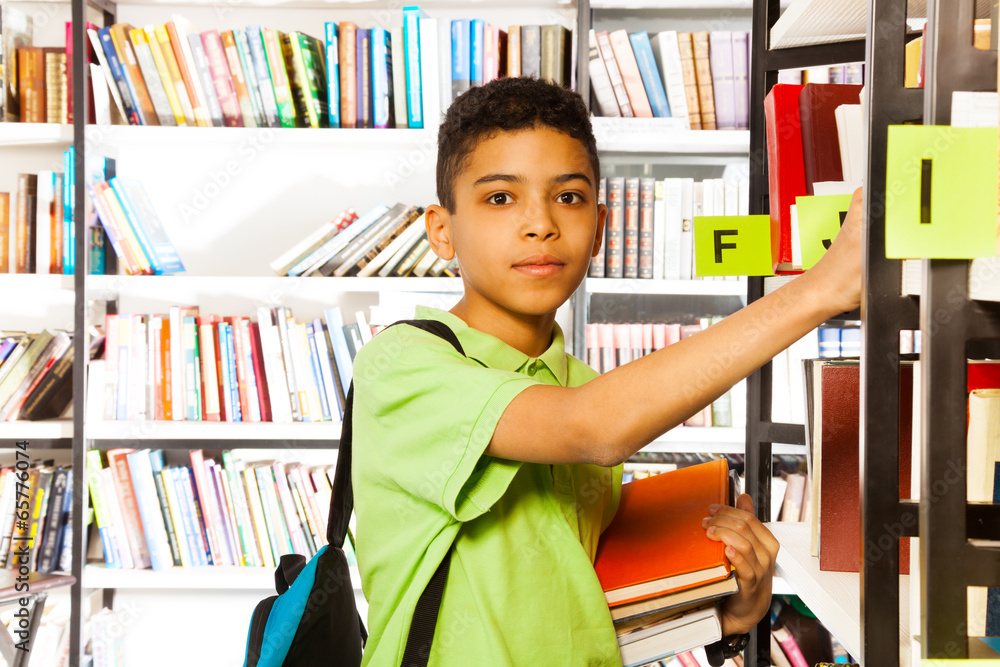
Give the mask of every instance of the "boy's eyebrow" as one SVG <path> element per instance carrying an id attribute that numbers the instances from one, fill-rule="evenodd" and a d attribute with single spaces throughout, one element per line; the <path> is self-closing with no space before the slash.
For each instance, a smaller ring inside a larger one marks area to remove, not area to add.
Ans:
<path id="1" fill-rule="evenodd" d="M 575 173 L 569 173 L 558 176 L 553 179 L 553 183 L 561 184 L 575 180 L 581 180 L 585 182 L 590 186 L 593 185 L 590 178 L 586 174 L 577 172 Z"/>
<path id="2" fill-rule="evenodd" d="M 525 179 L 521 176 L 517 175 L 501 173 L 495 173 L 486 175 L 478 179 L 474 182 L 473 187 L 494 182 L 498 182 L 523 183 Z"/>

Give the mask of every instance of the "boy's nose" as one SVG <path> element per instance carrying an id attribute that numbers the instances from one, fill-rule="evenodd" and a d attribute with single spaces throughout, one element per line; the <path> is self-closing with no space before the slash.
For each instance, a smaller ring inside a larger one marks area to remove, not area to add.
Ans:
<path id="1" fill-rule="evenodd" d="M 522 223 L 522 233 L 529 238 L 549 239 L 558 235 L 558 228 L 548 207 L 539 202 L 533 204 L 526 209 Z"/>

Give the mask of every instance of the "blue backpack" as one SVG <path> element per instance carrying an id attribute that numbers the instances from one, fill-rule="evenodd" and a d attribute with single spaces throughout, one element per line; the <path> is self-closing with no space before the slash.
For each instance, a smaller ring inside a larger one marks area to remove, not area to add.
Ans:
<path id="1" fill-rule="evenodd" d="M 275 572 L 276 595 L 264 599 L 255 607 L 250 624 L 244 667 L 312 667 L 323 665 L 354 667 L 360 665 L 367 634 L 356 605 L 347 559 L 343 548 L 353 507 L 353 493 L 351 477 L 353 381 L 347 396 L 327 529 L 327 543 L 307 562 L 304 556 L 297 554 L 283 555 Z M 425 667 L 428 661 L 441 599 L 450 561 L 449 551 L 419 598 L 409 632 L 402 662 L 402 667 Z M 394 324 L 408 324 L 439 336 L 451 344 L 464 356 L 464 351 L 453 331 L 443 323 L 432 320 L 406 320 Z"/>

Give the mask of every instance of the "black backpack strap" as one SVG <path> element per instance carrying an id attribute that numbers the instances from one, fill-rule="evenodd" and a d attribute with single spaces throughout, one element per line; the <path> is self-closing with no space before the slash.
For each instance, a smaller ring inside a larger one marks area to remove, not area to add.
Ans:
<path id="1" fill-rule="evenodd" d="M 353 510 L 352 461 L 353 413 L 353 380 L 346 397 L 342 429 L 327 529 L 327 538 L 331 547 L 342 549 L 345 543 L 350 517 Z M 447 553 L 419 598 L 408 635 L 402 663 L 403 667 L 425 667 L 428 661 L 442 595 L 450 563 L 451 549 Z M 391 325 L 407 324 L 431 333 L 447 341 L 464 356 L 464 351 L 454 331 L 444 323 L 434 320 L 402 320 Z M 367 639 L 367 633 L 362 622 L 362 633 Z"/>

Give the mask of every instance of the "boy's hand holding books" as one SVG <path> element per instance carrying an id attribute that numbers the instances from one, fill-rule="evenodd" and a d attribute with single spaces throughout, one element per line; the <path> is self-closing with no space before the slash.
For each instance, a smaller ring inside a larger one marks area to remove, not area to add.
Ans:
<path id="1" fill-rule="evenodd" d="M 709 515 L 703 522 L 708 538 L 726 543 L 725 554 L 736 573 L 740 590 L 727 598 L 722 608 L 722 632 L 724 636 L 749 632 L 766 613 L 771 603 L 771 593 L 775 559 L 779 548 L 779 543 L 770 532 L 754 515 L 752 501 L 749 495 L 743 494 L 737 500 L 736 507 L 719 504 L 709 506 Z"/>
<path id="2" fill-rule="evenodd" d="M 848 312 L 858 307 L 860 303 L 864 235 L 863 230 L 863 188 L 858 188 L 853 195 L 851 205 L 838 235 L 822 258 L 806 275 L 818 280 L 825 297 L 828 296 L 831 305 L 840 304 L 840 312 Z"/>

